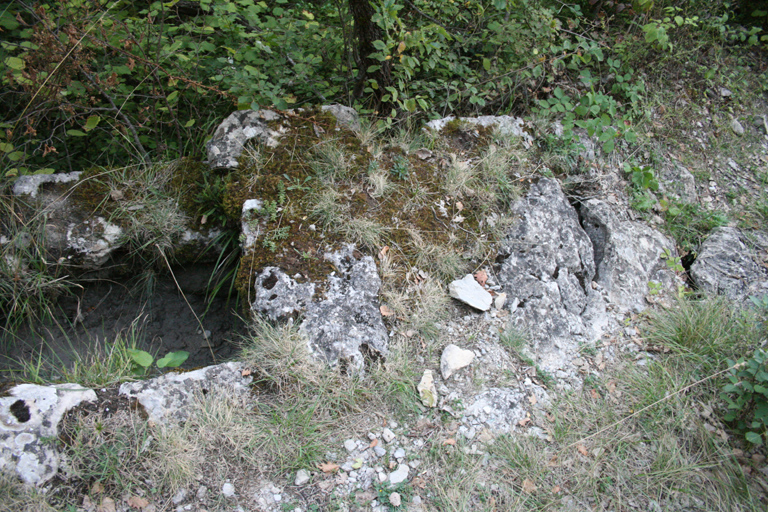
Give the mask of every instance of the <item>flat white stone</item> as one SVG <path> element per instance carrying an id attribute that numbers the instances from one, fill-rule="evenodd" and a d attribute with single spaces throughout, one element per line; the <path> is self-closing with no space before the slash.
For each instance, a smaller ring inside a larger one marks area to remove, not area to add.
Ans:
<path id="1" fill-rule="evenodd" d="M 478 283 L 471 274 L 467 274 L 464 278 L 451 282 L 449 286 L 449 292 L 450 296 L 467 304 L 472 307 L 482 311 L 488 311 L 491 307 L 493 300 L 492 295 Z"/>

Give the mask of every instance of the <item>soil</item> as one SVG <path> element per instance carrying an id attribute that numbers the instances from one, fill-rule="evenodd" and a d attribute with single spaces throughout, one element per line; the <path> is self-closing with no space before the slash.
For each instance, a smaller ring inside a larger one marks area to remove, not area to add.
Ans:
<path id="1" fill-rule="evenodd" d="M 103 280 L 81 283 L 83 289 L 75 289 L 73 294 L 61 297 L 52 318 L 31 328 L 26 327 L 17 332 L 14 341 L 0 344 L 0 370 L 11 370 L 19 367 L 16 361 L 37 361 L 39 357 L 52 363 L 54 367 L 73 364 L 76 354 L 94 353 L 93 345 L 113 342 L 118 334 L 123 334 L 129 346 L 135 336 L 136 347 L 149 352 L 159 359 L 169 352 L 184 350 L 190 353 L 182 368 L 194 368 L 222 362 L 233 357 L 237 350 L 237 339 L 248 330 L 238 314 L 239 305 L 235 294 L 228 298 L 226 284 L 217 296 L 208 301 L 205 294 L 213 267 L 206 265 L 195 265 L 184 268 L 176 268 L 173 273 L 179 286 L 170 275 L 159 276 L 150 294 L 147 288 L 129 280 Z"/>

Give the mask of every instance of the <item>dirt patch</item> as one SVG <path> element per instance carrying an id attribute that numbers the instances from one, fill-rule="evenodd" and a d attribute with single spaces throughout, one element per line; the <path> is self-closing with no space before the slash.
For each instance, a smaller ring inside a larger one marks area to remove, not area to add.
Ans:
<path id="1" fill-rule="evenodd" d="M 20 330 L 12 340 L 7 341 L 0 346 L 0 367 L 7 369 L 19 368 L 18 361 L 36 361 L 41 358 L 60 366 L 69 366 L 77 359 L 76 354 L 94 353 L 96 345 L 107 346 L 121 333 L 129 346 L 135 341 L 136 347 L 159 357 L 171 351 L 186 350 L 190 355 L 182 367 L 191 368 L 222 362 L 234 356 L 237 349 L 235 341 L 247 328 L 237 313 L 239 305 L 235 293 L 227 297 L 227 286 L 214 298 L 205 297 L 212 268 L 204 265 L 173 269 L 178 286 L 171 275 L 159 276 L 152 288 L 129 281 L 100 281 L 82 284 L 83 288 L 59 300 L 53 316 L 45 322 Z"/>

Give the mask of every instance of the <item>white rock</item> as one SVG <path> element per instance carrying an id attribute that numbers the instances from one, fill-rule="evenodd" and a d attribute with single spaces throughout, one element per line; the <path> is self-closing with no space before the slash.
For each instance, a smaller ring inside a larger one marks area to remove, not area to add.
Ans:
<path id="1" fill-rule="evenodd" d="M 297 471 L 296 477 L 294 483 L 297 486 L 301 486 L 307 483 L 310 479 L 310 475 L 308 471 L 304 469 L 301 469 Z"/>
<path id="2" fill-rule="evenodd" d="M 494 299 L 494 307 L 499 310 L 503 308 L 506 302 L 507 297 L 507 293 L 498 293 Z"/>
<path id="3" fill-rule="evenodd" d="M 396 459 L 400 459 L 405 457 L 406 454 L 404 449 L 402 447 L 397 449 L 396 449 L 393 455 Z"/>
<path id="4" fill-rule="evenodd" d="M 173 504 L 178 505 L 182 502 L 183 502 L 187 495 L 187 491 L 185 488 L 181 488 L 172 498 L 172 500 Z"/>
<path id="5" fill-rule="evenodd" d="M 389 428 L 384 428 L 382 432 L 382 436 L 385 441 L 385 442 L 390 443 L 394 440 L 396 436 L 395 435 Z"/>
<path id="6" fill-rule="evenodd" d="M 399 493 L 395 492 L 390 494 L 389 499 L 389 503 L 393 506 L 398 508 L 401 504 L 401 497 Z"/>
<path id="7" fill-rule="evenodd" d="M 463 279 L 451 282 L 449 286 L 449 292 L 450 296 L 467 304 L 474 308 L 483 311 L 487 311 L 490 309 L 493 299 L 489 292 L 484 289 L 474 278 L 471 274 L 467 274 Z"/>
<path id="8" fill-rule="evenodd" d="M 403 482 L 407 480 L 410 468 L 407 464 L 399 464 L 397 469 L 389 475 L 389 481 L 391 485 L 396 485 Z"/>
<path id="9" fill-rule="evenodd" d="M 230 498 L 234 496 L 235 494 L 235 490 L 234 485 L 228 482 L 222 485 L 222 493 L 225 497 Z"/>
<path id="10" fill-rule="evenodd" d="M 463 349 L 454 344 L 450 344 L 442 351 L 440 367 L 443 378 L 447 380 L 449 378 L 458 370 L 471 364 L 475 357 L 472 351 Z"/>
<path id="11" fill-rule="evenodd" d="M 352 452 L 357 448 L 357 444 L 355 440 L 351 439 L 349 439 L 344 442 L 344 446 L 345 448 L 348 452 Z"/>
<path id="12" fill-rule="evenodd" d="M 438 400 L 438 395 L 431 369 L 427 369 L 424 372 L 417 389 L 418 390 L 423 404 L 428 407 L 436 407 Z"/>
<path id="13" fill-rule="evenodd" d="M 731 123 L 731 128 L 735 134 L 740 136 L 744 134 L 744 129 L 743 127 L 737 119 L 733 119 Z"/>

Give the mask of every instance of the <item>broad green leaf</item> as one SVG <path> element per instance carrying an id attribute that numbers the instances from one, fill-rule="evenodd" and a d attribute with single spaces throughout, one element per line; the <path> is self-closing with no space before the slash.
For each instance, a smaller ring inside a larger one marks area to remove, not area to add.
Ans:
<path id="1" fill-rule="evenodd" d="M 166 99 L 169 103 L 174 101 L 178 96 L 179 95 L 179 91 L 177 90 L 175 90 L 169 94 Z"/>
<path id="2" fill-rule="evenodd" d="M 15 162 L 21 160 L 23 156 L 23 152 L 19 151 L 15 151 L 7 154 L 7 158 L 11 161 Z"/>
<path id="3" fill-rule="evenodd" d="M 177 367 L 184 363 L 189 357 L 189 352 L 185 351 L 178 351 L 174 352 L 170 352 L 164 357 L 158 360 L 157 363 L 158 368 L 173 367 Z"/>
<path id="4" fill-rule="evenodd" d="M 90 116 L 87 120 L 87 121 L 83 128 L 87 133 L 98 125 L 101 119 L 100 116 L 94 115 L 95 116 Z"/>
<path id="5" fill-rule="evenodd" d="M 10 68 L 14 70 L 21 70 L 25 68 L 25 64 L 23 60 L 17 57 L 7 57 L 5 60 L 5 64 Z"/>
<path id="6" fill-rule="evenodd" d="M 191 119 L 185 123 L 184 126 L 186 128 L 192 127 L 195 123 L 195 119 Z"/>
<path id="7" fill-rule="evenodd" d="M 636 143 L 637 141 L 637 136 L 635 132 L 631 130 L 624 132 L 624 138 L 627 142 L 632 143 Z"/>
<path id="8" fill-rule="evenodd" d="M 128 348 L 127 351 L 133 362 L 142 367 L 147 368 L 152 364 L 153 360 L 152 355 L 145 351 L 141 350 Z"/>
<path id="9" fill-rule="evenodd" d="M 51 168 L 44 168 L 38 170 L 33 173 L 35 175 L 47 175 L 55 173 L 55 169 Z"/>
<path id="10" fill-rule="evenodd" d="M 602 148 L 605 153 L 611 153 L 614 149 L 615 143 L 613 139 L 610 140 L 604 144 Z"/>
<path id="11" fill-rule="evenodd" d="M 486 58 L 483 58 L 483 67 L 486 71 L 490 71 L 491 67 L 491 63 L 490 59 Z"/>
<path id="12" fill-rule="evenodd" d="M 79 130 L 72 129 L 66 131 L 66 134 L 71 136 L 78 137 L 83 137 L 87 134 Z"/>
<path id="13" fill-rule="evenodd" d="M 753 444 L 758 446 L 763 444 L 762 436 L 754 432 L 747 432 L 745 435 L 746 440 Z"/>
<path id="14" fill-rule="evenodd" d="M 6 153 L 10 153 L 14 150 L 14 146 L 12 144 L 4 142 L 0 142 L 0 152 Z"/>

